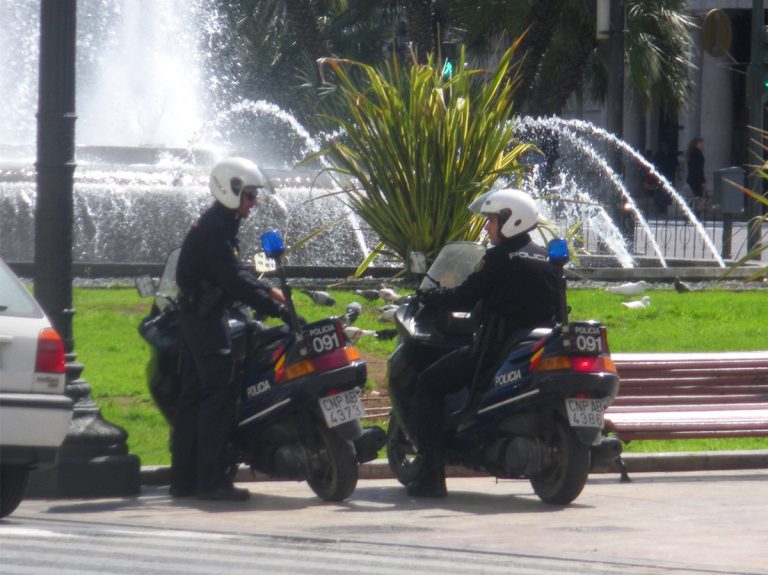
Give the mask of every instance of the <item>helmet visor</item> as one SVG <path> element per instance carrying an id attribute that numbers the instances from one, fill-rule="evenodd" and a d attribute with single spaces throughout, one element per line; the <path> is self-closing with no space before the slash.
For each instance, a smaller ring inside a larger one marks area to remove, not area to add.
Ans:
<path id="1" fill-rule="evenodd" d="M 482 209 L 487 199 L 497 190 L 491 190 L 479 196 L 469 204 L 468 209 L 475 214 L 480 215 L 486 216 L 489 214 L 483 211 Z"/>

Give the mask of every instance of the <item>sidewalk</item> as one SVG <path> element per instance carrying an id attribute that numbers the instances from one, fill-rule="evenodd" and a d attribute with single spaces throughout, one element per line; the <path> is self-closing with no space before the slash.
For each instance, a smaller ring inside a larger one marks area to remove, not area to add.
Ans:
<path id="1" fill-rule="evenodd" d="M 768 469 L 768 449 L 748 451 L 671 452 L 667 453 L 627 453 L 622 456 L 630 476 L 635 473 L 713 471 L 759 469 Z M 385 459 L 378 459 L 360 466 L 359 479 L 395 479 Z M 141 484 L 146 485 L 168 485 L 170 468 L 166 466 L 143 466 L 141 470 Z M 447 476 L 457 478 L 484 477 L 488 475 L 458 466 L 449 466 L 446 471 Z M 239 471 L 235 480 L 241 482 L 270 480 L 265 475 L 254 472 L 243 466 Z M 615 474 L 618 481 L 619 475 L 618 466 L 594 469 L 592 473 Z"/>

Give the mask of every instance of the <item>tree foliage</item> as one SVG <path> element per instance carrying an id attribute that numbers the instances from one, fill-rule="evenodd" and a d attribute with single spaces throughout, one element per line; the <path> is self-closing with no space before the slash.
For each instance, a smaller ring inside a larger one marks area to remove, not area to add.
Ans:
<path id="1" fill-rule="evenodd" d="M 534 115 L 559 114 L 571 96 L 583 97 L 588 95 L 601 102 L 605 99 L 608 74 L 607 66 L 609 45 L 595 40 L 596 18 L 594 1 L 576 0 L 486 0 L 480 9 L 478 3 L 468 0 L 441 0 L 454 27 L 461 30 L 468 46 L 474 53 L 487 55 L 495 50 L 497 45 L 528 31 L 519 54 L 523 59 L 521 81 L 526 88 L 518 96 L 519 111 Z M 669 111 L 680 109 L 687 102 L 689 87 L 688 71 L 692 68 L 692 42 L 693 20 L 685 12 L 687 4 L 686 0 L 626 0 L 626 20 L 625 53 L 628 93 L 641 106 L 658 105 Z"/>

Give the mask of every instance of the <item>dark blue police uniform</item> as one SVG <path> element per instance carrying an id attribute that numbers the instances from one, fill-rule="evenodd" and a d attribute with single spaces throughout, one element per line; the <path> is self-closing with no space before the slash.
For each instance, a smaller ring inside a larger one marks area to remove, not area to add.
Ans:
<path id="1" fill-rule="evenodd" d="M 446 395 L 460 390 L 471 383 L 479 361 L 488 366 L 495 362 L 500 348 L 516 331 L 554 324 L 559 300 L 559 268 L 549 262 L 546 249 L 532 242 L 530 235 L 526 233 L 507 240 L 488 249 L 475 271 L 460 285 L 454 288 L 440 288 L 426 292 L 421 296 L 426 304 L 456 311 L 470 311 L 478 302 L 482 304 L 480 318 L 485 333 L 481 340 L 485 348 L 463 347 L 450 353 L 434 363 L 419 375 L 416 399 L 419 417 L 417 421 L 417 439 L 420 451 L 431 456 L 424 464 L 434 466 L 429 471 L 436 471 L 435 466 L 442 468 L 442 430 Z"/>
<path id="2" fill-rule="evenodd" d="M 238 393 L 233 377 L 233 365 L 227 308 L 232 301 L 238 301 L 248 305 L 263 314 L 279 317 L 285 315 L 285 307 L 271 297 L 271 286 L 258 280 L 239 260 L 237 235 L 240 222 L 236 210 L 228 209 L 218 202 L 207 210 L 185 237 L 178 260 L 176 280 L 181 292 L 182 311 L 180 319 L 180 329 L 184 345 L 182 391 L 176 407 L 172 440 L 171 492 L 176 495 L 188 495 L 212 492 L 232 486 L 226 474 L 227 460 L 225 455 L 230 435 L 236 422 L 236 405 Z"/>

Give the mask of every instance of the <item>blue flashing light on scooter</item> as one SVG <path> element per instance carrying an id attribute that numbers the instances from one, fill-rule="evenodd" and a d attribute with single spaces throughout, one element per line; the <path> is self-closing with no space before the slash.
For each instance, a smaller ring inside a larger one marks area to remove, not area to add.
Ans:
<path id="1" fill-rule="evenodd" d="M 262 233 L 261 237 L 262 247 L 264 252 L 267 257 L 275 260 L 277 270 L 281 285 L 281 289 L 286 297 L 285 304 L 290 317 L 290 325 L 297 341 L 302 344 L 300 348 L 303 356 L 306 352 L 303 343 L 303 330 L 293 303 L 290 293 L 290 287 L 287 281 L 284 268 L 281 264 L 281 258 L 285 251 L 285 246 L 280 234 L 276 229 Z"/>
<path id="2" fill-rule="evenodd" d="M 268 258 L 277 259 L 284 255 L 285 249 L 284 243 L 280 234 L 276 229 L 262 233 L 261 238 L 262 247 Z"/>
<path id="3" fill-rule="evenodd" d="M 564 267 L 570 260 L 570 256 L 567 241 L 563 238 L 554 238 L 548 242 L 548 253 L 549 261 L 558 267 L 561 271 L 559 279 L 559 298 L 558 315 L 557 319 L 560 324 L 564 325 L 568 323 L 569 310 L 566 296 L 567 288 L 567 284 L 564 273 Z"/>
<path id="4" fill-rule="evenodd" d="M 564 238 L 555 238 L 549 241 L 548 248 L 549 260 L 556 265 L 563 266 L 570 260 L 569 250 L 567 242 Z"/>

